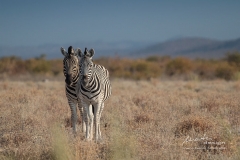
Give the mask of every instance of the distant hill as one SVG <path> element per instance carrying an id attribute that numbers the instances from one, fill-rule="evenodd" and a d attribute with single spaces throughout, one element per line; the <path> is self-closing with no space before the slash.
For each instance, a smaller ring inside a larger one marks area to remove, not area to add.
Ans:
<path id="1" fill-rule="evenodd" d="M 150 43 L 144 42 L 124 41 L 112 42 L 108 42 L 96 41 L 94 42 L 80 42 L 64 44 L 48 44 L 37 46 L 17 46 L 19 47 L 13 46 L 0 46 L 0 59 L 1 57 L 10 56 L 15 56 L 23 58 L 21 59 L 26 59 L 38 57 L 43 54 L 45 54 L 47 59 L 50 59 L 63 58 L 63 56 L 60 51 L 60 47 L 64 47 L 67 51 L 67 48 L 71 45 L 75 48 L 80 48 L 83 52 L 86 46 L 89 50 L 90 48 L 94 48 L 96 54 L 93 56 L 96 58 L 100 57 L 119 56 L 127 56 L 127 53 L 133 52 L 134 51 L 141 47 L 146 47 L 150 45 Z"/>
<path id="2" fill-rule="evenodd" d="M 4 56 L 16 56 L 25 59 L 38 57 L 42 54 L 45 54 L 47 59 L 64 58 L 60 52 L 60 47 L 63 47 L 67 50 L 68 45 L 72 45 L 75 49 L 76 48 L 80 47 L 83 51 L 85 47 L 94 48 L 96 53 L 94 58 L 103 57 L 115 57 L 113 56 L 133 58 L 146 57 L 152 55 L 158 55 L 163 56 L 168 55 L 172 57 L 183 56 L 191 58 L 222 58 L 227 52 L 236 51 L 240 51 L 240 38 L 234 40 L 222 41 L 195 37 L 191 37 L 189 38 L 181 38 L 160 43 L 139 42 L 129 41 L 107 42 L 97 41 L 88 43 L 86 42 L 78 42 L 70 44 L 48 44 L 37 46 L 22 46 L 18 47 L 6 46 L 0 46 L 0 58 Z"/>
<path id="3" fill-rule="evenodd" d="M 227 52 L 236 51 L 240 51 L 240 38 L 235 40 L 222 41 L 214 40 L 203 38 L 180 38 L 182 39 L 178 39 L 155 44 L 139 50 L 137 50 L 131 53 L 131 56 L 136 57 L 144 57 L 152 55 L 169 55 L 173 57 L 182 56 L 192 58 L 222 58 Z"/>

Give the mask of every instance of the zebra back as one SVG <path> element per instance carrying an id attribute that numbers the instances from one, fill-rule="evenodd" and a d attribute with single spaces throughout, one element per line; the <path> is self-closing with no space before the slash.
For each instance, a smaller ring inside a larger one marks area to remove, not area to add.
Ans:
<path id="1" fill-rule="evenodd" d="M 92 70 L 93 73 L 91 74 L 98 76 L 100 80 L 101 85 L 101 89 L 103 92 L 104 93 L 103 100 L 104 101 L 110 97 L 111 93 L 111 86 L 109 78 L 109 74 L 108 70 L 104 67 L 100 65 L 96 64 L 94 64 Z"/>

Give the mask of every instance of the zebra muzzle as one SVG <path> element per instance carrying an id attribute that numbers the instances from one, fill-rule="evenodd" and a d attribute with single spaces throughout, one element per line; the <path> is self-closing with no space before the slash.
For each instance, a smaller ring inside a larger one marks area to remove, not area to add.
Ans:
<path id="1" fill-rule="evenodd" d="M 83 75 L 83 80 L 84 82 L 88 82 L 88 76 L 87 75 Z"/>
<path id="2" fill-rule="evenodd" d="M 83 75 L 82 80 L 82 84 L 85 86 L 87 86 L 88 82 L 88 78 L 87 75 Z"/>
<path id="3" fill-rule="evenodd" d="M 70 76 L 66 76 L 65 82 L 69 85 L 73 84 L 72 83 Z"/>

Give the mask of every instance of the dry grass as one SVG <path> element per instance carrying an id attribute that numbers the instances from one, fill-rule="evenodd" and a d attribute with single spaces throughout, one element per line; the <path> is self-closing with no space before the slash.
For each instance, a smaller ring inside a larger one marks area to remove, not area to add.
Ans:
<path id="1" fill-rule="evenodd" d="M 1 111 L 0 118 L 0 159 L 67 159 L 71 160 L 76 159 L 147 159 L 176 159 L 180 160 L 195 159 L 222 159 L 236 160 L 240 158 L 240 81 L 229 82 L 223 81 L 160 81 L 156 80 L 144 81 L 129 81 L 117 79 L 112 81 L 113 91 L 112 95 L 106 103 L 101 120 L 101 129 L 103 137 L 103 142 L 99 144 L 84 141 L 84 135 L 79 131 L 76 137 L 72 136 L 72 131 L 70 127 L 70 110 L 68 106 L 64 91 L 64 83 L 58 81 L 38 82 L 28 81 L 24 82 L 18 81 L 0 81 L 0 107 Z"/>

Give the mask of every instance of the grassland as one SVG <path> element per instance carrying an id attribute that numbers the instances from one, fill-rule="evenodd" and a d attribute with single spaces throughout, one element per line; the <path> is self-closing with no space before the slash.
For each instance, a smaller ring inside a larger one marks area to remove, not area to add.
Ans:
<path id="1" fill-rule="evenodd" d="M 209 159 L 236 160 L 240 159 L 240 81 L 226 81 L 222 80 L 206 81 L 170 81 L 154 79 L 147 81 L 136 81 L 117 79 L 113 79 L 112 84 L 113 88 L 112 95 L 105 105 L 101 119 L 101 128 L 103 139 L 101 143 L 88 142 L 84 141 L 84 136 L 81 132 L 81 121 L 79 120 L 77 137 L 73 136 L 70 124 L 70 111 L 65 94 L 63 81 L 12 81 L 4 80 L 0 81 L 0 159 L 61 159 L 65 160 L 84 159 L 114 159 L 118 160 L 123 159 L 132 159 L 149 160 L 154 159 L 171 160 Z"/>

